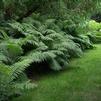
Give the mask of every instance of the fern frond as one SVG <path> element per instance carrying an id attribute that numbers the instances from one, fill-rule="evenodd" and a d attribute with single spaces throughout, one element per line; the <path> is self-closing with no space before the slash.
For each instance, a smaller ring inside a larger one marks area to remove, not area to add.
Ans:
<path id="1" fill-rule="evenodd" d="M 58 62 L 54 59 L 51 59 L 49 62 L 50 68 L 57 71 L 61 70 L 62 68 Z"/>
<path id="2" fill-rule="evenodd" d="M 11 66 L 10 67 L 12 71 L 10 75 L 10 79 L 12 80 L 16 79 L 19 75 L 19 74 L 23 73 L 25 69 L 29 66 L 30 66 L 30 64 L 34 61 L 30 59 L 26 59 L 21 61 L 20 61 L 16 63 Z"/>
<path id="3" fill-rule="evenodd" d="M 20 32 L 24 33 L 24 27 L 18 22 L 13 21 L 15 22 L 11 23 L 8 23 L 9 26 L 15 30 L 19 31 Z"/>
<path id="4" fill-rule="evenodd" d="M 7 33 L 5 33 L 5 31 L 1 29 L 0 30 L 0 38 L 4 40 L 8 40 L 9 39 L 9 35 L 8 37 Z"/>
<path id="5" fill-rule="evenodd" d="M 31 62 L 35 62 L 38 63 L 46 60 L 50 58 L 55 58 L 56 56 L 53 52 L 49 51 L 44 52 L 38 51 L 40 52 L 31 51 L 31 52 L 26 55 L 27 56 L 22 57 L 22 61 L 24 59 L 29 59 L 33 61 Z"/>
<path id="6" fill-rule="evenodd" d="M 36 87 L 37 87 L 37 85 L 33 83 L 29 82 L 31 81 L 29 79 L 28 81 L 20 83 L 16 83 L 14 84 L 14 88 L 17 89 L 24 91 L 26 90 L 30 90 Z"/>

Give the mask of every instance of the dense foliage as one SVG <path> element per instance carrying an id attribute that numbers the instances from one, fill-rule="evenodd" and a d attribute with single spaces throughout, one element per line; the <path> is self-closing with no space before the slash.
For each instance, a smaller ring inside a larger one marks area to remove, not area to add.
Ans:
<path id="1" fill-rule="evenodd" d="M 32 64 L 34 68 L 38 68 L 38 65 L 43 62 L 47 64 L 47 68 L 49 68 L 53 70 L 62 70 L 68 67 L 68 63 L 70 59 L 71 58 L 75 57 L 79 57 L 83 54 L 83 50 L 93 48 L 93 46 L 91 43 L 92 39 L 92 35 L 87 33 L 92 31 L 93 29 L 100 32 L 101 24 L 99 24 L 93 21 L 88 23 L 89 22 L 85 20 L 91 15 L 92 11 L 99 11 L 101 3 L 100 0 L 87 0 L 89 1 L 81 0 L 47 0 L 1 0 L 0 5 L 0 59 L 0 101 L 4 101 L 8 100 L 13 96 L 17 96 L 19 95 L 27 89 L 34 88 L 36 85 L 32 83 L 28 79 L 25 72 Z"/>

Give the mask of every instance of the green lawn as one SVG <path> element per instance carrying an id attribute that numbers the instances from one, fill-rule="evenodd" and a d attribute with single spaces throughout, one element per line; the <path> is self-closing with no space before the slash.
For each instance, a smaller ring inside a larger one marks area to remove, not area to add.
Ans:
<path id="1" fill-rule="evenodd" d="M 50 73 L 46 75 L 41 76 L 39 80 L 37 81 L 38 85 L 38 88 L 35 89 L 31 92 L 26 95 L 20 97 L 13 100 L 14 101 L 101 101 L 101 45 L 96 45 L 96 48 L 92 50 L 87 51 L 82 57 L 77 59 L 73 59 L 70 63 L 70 68 L 67 69 L 67 70 L 56 73 Z"/>

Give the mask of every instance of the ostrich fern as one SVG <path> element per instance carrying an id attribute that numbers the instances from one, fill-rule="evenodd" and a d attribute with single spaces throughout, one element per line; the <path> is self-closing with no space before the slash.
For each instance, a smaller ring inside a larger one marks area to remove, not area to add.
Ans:
<path id="1" fill-rule="evenodd" d="M 29 80 L 21 82 L 18 81 L 19 76 L 23 73 L 26 67 L 30 63 L 27 59 L 26 61 L 24 61 L 20 63 L 18 64 L 20 65 L 16 64 L 15 64 L 12 66 L 11 67 L 4 64 L 0 63 L 0 101 L 8 101 L 9 97 L 13 96 L 12 95 L 14 96 L 16 94 L 20 94 L 27 89 L 28 90 L 34 88 L 36 85 L 30 82 Z M 24 64 L 27 63 L 27 65 Z"/>
<path id="2" fill-rule="evenodd" d="M 16 43 L 18 44 L 22 47 L 24 46 L 25 48 L 23 49 L 27 49 L 26 48 L 31 46 L 31 49 L 26 51 L 28 52 L 23 54 L 26 54 L 23 56 L 21 56 L 21 60 L 27 59 L 31 59 L 33 63 L 35 62 L 40 63 L 38 62 L 48 61 L 49 65 L 50 63 L 50 60 L 52 64 L 54 64 L 54 66 L 51 66 L 50 64 L 50 69 L 51 68 L 55 70 L 60 70 L 60 68 L 61 67 L 61 70 L 63 67 L 59 63 L 67 64 L 68 59 L 74 52 L 75 57 L 77 57 L 81 55 L 82 53 L 82 51 L 76 43 L 70 39 L 66 33 L 62 31 L 58 32 L 58 30 L 53 30 L 52 26 L 53 24 L 54 26 L 53 27 L 58 25 L 55 24 L 55 20 L 51 19 L 48 20 L 46 20 L 45 23 L 38 25 L 40 26 L 35 27 L 35 25 L 33 23 L 29 24 L 28 22 L 27 25 L 24 21 L 24 23 L 13 22 L 9 24 L 10 26 L 14 31 L 16 33 L 20 32 L 20 33 L 25 35 L 25 37 L 21 39 L 14 39 L 16 40 L 20 40 Z M 55 69 L 55 64 L 53 63 L 55 63 L 58 64 L 58 65 L 59 69 Z M 59 64 L 61 66 L 59 67 Z M 61 59 L 58 59 L 59 58 Z"/>

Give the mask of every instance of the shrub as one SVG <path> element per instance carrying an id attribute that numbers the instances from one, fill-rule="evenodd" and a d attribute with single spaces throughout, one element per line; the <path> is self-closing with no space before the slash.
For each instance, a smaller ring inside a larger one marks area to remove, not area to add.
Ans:
<path id="1" fill-rule="evenodd" d="M 89 20 L 88 26 L 90 30 L 96 30 L 96 31 L 100 29 L 101 29 L 101 24 L 93 20 L 91 20 L 90 22 Z"/>

